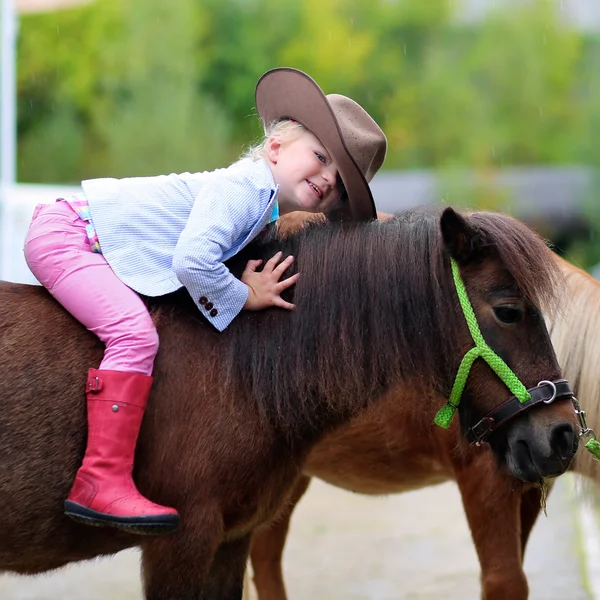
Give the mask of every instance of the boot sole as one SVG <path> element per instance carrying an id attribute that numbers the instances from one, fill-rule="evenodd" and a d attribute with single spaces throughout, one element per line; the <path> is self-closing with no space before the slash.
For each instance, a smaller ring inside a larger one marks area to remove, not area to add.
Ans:
<path id="1" fill-rule="evenodd" d="M 64 514 L 77 522 L 87 525 L 99 527 L 113 527 L 131 534 L 144 535 L 159 535 L 173 532 L 178 529 L 180 520 L 178 515 L 157 515 L 145 517 L 120 517 L 100 512 L 89 508 L 71 501 L 66 500 Z"/>

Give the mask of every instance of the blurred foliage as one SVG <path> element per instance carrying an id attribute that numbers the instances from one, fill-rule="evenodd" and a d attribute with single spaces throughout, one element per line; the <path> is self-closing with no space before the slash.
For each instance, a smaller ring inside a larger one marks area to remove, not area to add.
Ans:
<path id="1" fill-rule="evenodd" d="M 261 133 L 254 107 L 254 87 L 261 74 L 273 66 L 289 65 L 308 71 L 326 91 L 347 94 L 362 104 L 383 127 L 391 143 L 385 169 L 431 168 L 440 170 L 443 188 L 475 205 L 502 209 L 511 200 L 487 185 L 499 168 L 509 165 L 588 165 L 595 168 L 600 162 L 600 102 L 600 45 L 597 38 L 565 24 L 559 2 L 506 0 L 474 24 L 461 20 L 461 2 L 448 0 L 227 0 L 96 0 L 93 4 L 61 12 L 23 16 L 21 20 L 18 69 L 19 117 L 19 180 L 31 182 L 74 182 L 93 176 L 128 176 L 210 169 L 231 163 Z M 483 174 L 476 186 L 468 186 L 451 172 L 467 167 Z M 591 198 L 585 208 L 592 224 L 600 230 L 600 203 Z"/>

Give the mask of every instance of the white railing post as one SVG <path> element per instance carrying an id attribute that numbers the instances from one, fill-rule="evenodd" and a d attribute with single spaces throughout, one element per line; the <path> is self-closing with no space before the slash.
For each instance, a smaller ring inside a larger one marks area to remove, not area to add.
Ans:
<path id="1" fill-rule="evenodd" d="M 13 276 L 12 262 L 11 258 L 13 242 L 12 212 L 13 190 L 16 178 L 16 44 L 17 18 L 15 10 L 14 0 L 2 0 L 0 75 L 0 278 L 10 280 Z"/>

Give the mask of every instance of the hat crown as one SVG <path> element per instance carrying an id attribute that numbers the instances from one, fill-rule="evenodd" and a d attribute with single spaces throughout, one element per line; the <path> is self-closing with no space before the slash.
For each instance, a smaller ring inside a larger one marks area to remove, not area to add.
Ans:
<path id="1" fill-rule="evenodd" d="M 255 94 L 256 106 L 259 115 L 265 126 L 286 118 L 298 121 L 317 137 L 330 154 L 337 167 L 339 176 L 344 184 L 348 195 L 348 202 L 335 211 L 340 218 L 351 218 L 358 221 L 376 218 L 376 209 L 369 183 L 384 161 L 387 143 L 384 133 L 363 108 L 351 99 L 337 94 L 326 96 L 318 85 L 311 77 L 299 70 L 287 67 L 280 67 L 267 72 L 258 81 Z"/>
<path id="2" fill-rule="evenodd" d="M 387 141 L 383 132 L 377 124 L 360 105 L 348 97 L 337 94 L 328 94 L 326 97 L 337 120 L 343 142 L 351 156 L 367 181 L 370 182 L 383 163 L 385 158 L 387 147 Z"/>

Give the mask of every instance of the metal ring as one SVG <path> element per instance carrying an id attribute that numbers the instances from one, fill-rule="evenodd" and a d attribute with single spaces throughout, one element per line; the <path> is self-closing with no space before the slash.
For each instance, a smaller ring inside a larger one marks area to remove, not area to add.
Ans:
<path id="1" fill-rule="evenodd" d="M 549 404 L 553 402 L 555 399 L 557 394 L 557 390 L 555 384 L 552 382 L 547 380 L 543 380 L 538 383 L 538 387 L 540 387 L 544 384 L 546 384 L 550 385 L 553 391 L 551 398 L 547 400 L 543 400 L 543 403 Z"/>

